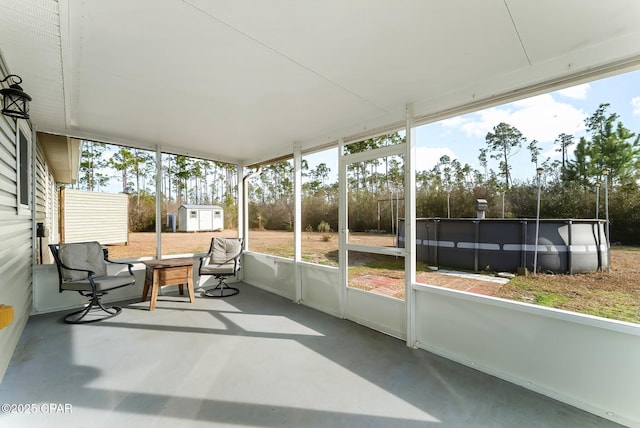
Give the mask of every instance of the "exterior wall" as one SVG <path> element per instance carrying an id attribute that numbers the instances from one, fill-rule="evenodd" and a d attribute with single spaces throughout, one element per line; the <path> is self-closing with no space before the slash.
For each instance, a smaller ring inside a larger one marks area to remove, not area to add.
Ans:
<path id="1" fill-rule="evenodd" d="M 374 293 L 353 288 L 347 288 L 346 302 L 347 310 L 346 318 L 353 321 L 370 328 L 400 339 L 406 339 L 407 318 L 406 315 L 406 305 L 405 301 Z"/>
<path id="2" fill-rule="evenodd" d="M 61 241 L 66 243 L 90 241 L 97 241 L 103 244 L 119 244 L 128 243 L 128 194 L 114 194 L 64 189 L 62 197 L 63 203 L 63 229 L 61 235 Z"/>
<path id="3" fill-rule="evenodd" d="M 0 304 L 12 306 L 14 315 L 13 322 L 0 330 L 0 380 L 2 379 L 17 343 L 26 323 L 31 310 L 32 300 L 32 213 L 28 210 L 19 210 L 17 201 L 18 185 L 18 153 L 16 141 L 16 122 L 12 119 L 0 114 Z M 26 121 L 18 119 L 18 124 L 31 142 L 31 131 Z M 4 72 L 3 68 L 0 62 L 0 69 Z"/>
<path id="4" fill-rule="evenodd" d="M 275 256 L 251 252 L 244 252 L 241 273 L 243 281 L 262 289 L 292 300 L 295 298 L 294 269 L 294 264 L 293 260 Z"/>
<path id="5" fill-rule="evenodd" d="M 36 224 L 42 223 L 44 227 L 45 237 L 36 237 L 34 244 L 36 247 L 36 262 L 39 264 L 46 264 L 53 263 L 53 258 L 48 247 L 48 243 L 58 242 L 58 207 L 59 207 L 55 181 L 53 176 L 48 167 L 45 156 L 38 141 L 36 145 L 36 165 L 34 171 L 36 175 L 36 185 L 34 190 L 35 206 L 35 218 Z"/>
<path id="6" fill-rule="evenodd" d="M 340 291 L 341 289 L 339 271 L 338 267 L 332 267 L 303 262 L 298 262 L 298 269 L 300 269 L 301 289 L 301 303 L 305 305 L 340 318 Z"/>
<path id="7" fill-rule="evenodd" d="M 640 408 L 637 404 L 637 387 L 640 382 L 640 327 L 635 324 L 620 322 L 548 308 L 418 284 L 414 284 L 417 346 L 458 362 L 628 426 L 640 426 Z"/>
<path id="8" fill-rule="evenodd" d="M 245 252 L 243 258 L 242 281 L 292 300 L 295 298 L 294 269 L 301 269 L 300 275 L 302 283 L 302 304 L 335 316 L 340 316 L 340 280 L 338 268 L 323 266 L 300 262 L 296 265 L 293 260 L 254 252 Z M 349 288 L 347 295 L 347 311 L 346 318 L 355 322 L 400 339 L 406 339 L 406 305 L 404 301 L 355 289 Z"/>

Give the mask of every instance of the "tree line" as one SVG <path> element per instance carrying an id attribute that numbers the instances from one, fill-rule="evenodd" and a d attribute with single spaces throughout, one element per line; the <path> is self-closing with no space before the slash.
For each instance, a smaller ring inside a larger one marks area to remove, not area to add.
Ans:
<path id="1" fill-rule="evenodd" d="M 538 180 L 541 186 L 541 218 L 604 218 L 605 192 L 608 196 L 612 240 L 632 244 L 640 243 L 640 190 L 638 186 L 640 166 L 640 136 L 626 128 L 617 114 L 609 112 L 609 104 L 601 104 L 595 112 L 585 120 L 587 135 L 579 138 L 563 133 L 554 140 L 559 159 L 543 158 L 541 145 L 535 140 L 528 140 L 515 126 L 500 122 L 485 136 L 485 144 L 478 151 L 478 168 L 443 155 L 431 169 L 416 172 L 416 207 L 418 217 L 476 217 L 475 199 L 486 199 L 489 206 L 487 217 L 535 218 Z M 122 192 L 130 194 L 132 211 L 132 231 L 153 229 L 155 209 L 155 157 L 152 152 L 121 147 L 109 152 L 103 143 L 84 142 L 78 187 L 88 190 L 98 190 L 107 186 L 111 179 L 120 182 Z M 350 163 L 347 172 L 348 185 L 349 229 L 353 231 L 383 231 L 394 233 L 398 218 L 404 217 L 404 158 L 397 155 L 364 162 Z M 225 208 L 226 227 L 235 227 L 238 185 L 235 165 L 209 161 L 162 153 L 162 178 L 163 212 L 175 212 L 180 204 L 218 204 Z M 293 161 L 287 160 L 263 166 L 249 186 L 249 227 L 280 230 L 293 228 Z M 303 157 L 302 163 L 303 189 L 302 230 L 316 230 L 322 222 L 337 231 L 338 222 L 338 185 L 333 171 L 323 162 L 311 168 Z M 398 132 L 344 146 L 344 154 L 356 153 L 405 142 L 404 136 Z M 513 178 L 515 156 L 524 153 L 529 156 L 532 174 L 526 179 Z M 108 167 L 117 172 L 112 178 L 104 174 Z M 535 172 L 539 167 L 543 173 L 538 177 Z"/>
<path id="2" fill-rule="evenodd" d="M 131 231 L 155 231 L 155 197 L 157 184 L 155 153 L 145 150 L 112 145 L 90 141 L 83 141 L 79 178 L 76 188 L 88 191 L 118 191 L 129 195 L 129 222 Z M 222 206 L 228 214 L 225 218 L 225 227 L 236 227 L 237 177 L 237 167 L 232 164 L 205 160 L 178 155 L 161 153 L 162 165 L 160 183 L 162 199 L 162 214 L 173 213 L 183 204 L 209 205 L 213 204 Z"/>
<path id="3" fill-rule="evenodd" d="M 609 104 L 603 103 L 585 122 L 587 135 L 578 138 L 563 132 L 555 139 L 555 150 L 560 154 L 559 159 L 543 158 L 539 141 L 527 139 L 515 126 L 500 122 L 485 136 L 485 144 L 478 152 L 478 168 L 443 155 L 432 169 L 416 172 L 416 208 L 418 217 L 476 217 L 476 199 L 486 199 L 489 206 L 487 216 L 497 218 L 536 218 L 538 178 L 541 186 L 541 218 L 605 218 L 605 194 L 608 198 L 612 242 L 640 245 L 640 136 L 626 128 L 617 114 L 608 112 Z M 352 163 L 347 167 L 348 189 L 349 229 L 353 231 L 377 230 L 394 233 L 394 224 L 404 216 L 404 166 L 402 155 L 365 162 Z M 280 162 L 264 168 L 256 191 L 251 193 L 251 226 L 272 229 L 282 229 L 290 226 L 293 213 L 292 187 L 273 191 L 263 188 L 276 185 L 291 186 L 293 174 L 292 162 Z M 327 180 L 331 171 L 324 163 L 311 170 L 303 163 L 303 186 L 302 225 L 304 230 L 316 230 L 319 224 L 326 221 L 334 231 L 338 229 L 338 187 L 336 182 Z M 404 138 L 398 132 L 345 146 L 345 154 L 355 153 L 404 142 Z M 514 179 L 513 174 L 515 155 L 524 153 L 529 156 L 532 174 L 528 179 Z M 542 175 L 535 175 L 539 167 Z"/>

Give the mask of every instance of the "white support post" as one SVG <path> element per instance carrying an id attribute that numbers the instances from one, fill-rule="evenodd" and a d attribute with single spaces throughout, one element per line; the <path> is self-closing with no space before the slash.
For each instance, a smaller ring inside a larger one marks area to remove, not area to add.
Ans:
<path id="1" fill-rule="evenodd" d="M 162 201 L 163 197 L 162 190 L 162 155 L 160 146 L 156 144 L 156 258 L 161 260 L 162 256 L 161 238 L 162 228 Z"/>
<path id="2" fill-rule="evenodd" d="M 237 197 L 237 228 L 238 238 L 246 239 L 244 227 L 244 212 L 244 201 L 243 176 L 244 172 L 242 164 L 236 164 L 236 175 L 237 187 L 236 191 Z"/>
<path id="3" fill-rule="evenodd" d="M 407 346 L 414 347 L 416 343 L 415 312 L 415 293 L 412 286 L 416 279 L 416 185 L 415 162 L 415 152 L 416 144 L 413 113 L 412 104 L 406 105 L 406 149 L 404 167 L 405 165 L 405 231 L 404 235 L 405 253 L 405 300 L 407 315 Z"/>
<path id="4" fill-rule="evenodd" d="M 245 251 L 248 247 L 248 241 L 247 243 L 248 235 L 248 205 L 244 203 L 248 199 L 246 193 L 245 188 L 244 172 L 244 168 L 242 164 L 236 164 L 236 180 L 237 184 L 236 191 L 237 199 L 236 203 L 237 209 L 237 232 L 238 238 L 243 238 L 243 244 Z M 237 274 L 237 278 L 242 281 L 244 278 L 244 270 L 242 268 Z M 241 261 L 244 265 L 244 260 Z"/>
<path id="5" fill-rule="evenodd" d="M 243 170 L 239 173 L 241 177 L 239 183 L 239 200 L 238 204 L 239 218 L 239 222 L 242 218 L 242 223 L 237 226 L 242 229 L 242 235 L 244 242 L 244 249 L 249 251 L 249 209 L 248 186 L 249 188 L 248 178 L 244 176 L 244 167 L 239 166 L 238 170 Z M 243 196 L 240 196 L 241 192 Z"/>
<path id="6" fill-rule="evenodd" d="M 301 254 L 302 238 L 302 162 L 302 157 L 299 144 L 294 144 L 294 232 L 294 278 L 295 294 L 294 301 L 299 304 L 302 300 L 302 279 L 300 262 L 303 260 Z"/>
<path id="7" fill-rule="evenodd" d="M 338 143 L 339 174 L 338 178 L 339 188 L 339 267 L 340 281 L 339 304 L 339 313 L 341 318 L 345 318 L 347 311 L 347 295 L 348 273 L 348 257 L 347 253 L 348 231 L 348 226 L 347 222 L 348 214 L 348 206 L 347 191 L 348 187 L 347 178 L 346 165 L 344 159 L 344 142 L 341 138 Z"/>

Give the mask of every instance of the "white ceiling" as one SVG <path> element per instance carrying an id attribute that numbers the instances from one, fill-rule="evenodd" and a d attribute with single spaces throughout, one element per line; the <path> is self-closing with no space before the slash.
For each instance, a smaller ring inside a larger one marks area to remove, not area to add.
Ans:
<path id="1" fill-rule="evenodd" d="M 163 150 L 247 164 L 291 153 L 295 144 L 307 149 L 402 121 L 407 102 L 413 104 L 415 113 L 423 119 L 563 86 L 640 64 L 640 2 L 636 0 L 447 0 L 325 0 L 321 1 L 265 0 L 0 0 L 0 49 L 10 70 L 23 78 L 22 88 L 32 96 L 32 121 L 40 131 L 149 148 L 160 145 Z"/>

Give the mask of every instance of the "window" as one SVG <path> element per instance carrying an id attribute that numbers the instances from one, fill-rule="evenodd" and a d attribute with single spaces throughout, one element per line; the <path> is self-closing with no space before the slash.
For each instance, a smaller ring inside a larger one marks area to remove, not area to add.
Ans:
<path id="1" fill-rule="evenodd" d="M 30 149 L 29 145 L 30 141 L 30 133 L 18 124 L 17 143 L 17 211 L 19 215 L 26 215 L 30 214 L 30 183 L 29 176 L 30 154 Z"/>
<path id="2" fill-rule="evenodd" d="M 293 186 L 293 160 L 284 160 L 261 166 L 259 175 L 249 179 L 248 198 L 249 210 L 248 214 L 249 230 L 248 248 L 250 251 L 288 258 L 293 258 L 293 237 L 294 215 Z"/>
<path id="3" fill-rule="evenodd" d="M 640 323 L 640 305 L 637 291 L 638 263 L 640 191 L 638 169 L 640 158 L 636 140 L 640 127 L 640 72 L 632 72 L 433 123 L 416 128 L 416 230 L 417 282 L 485 295 L 631 322 Z M 504 279 L 500 273 L 532 273 Z M 457 275 L 442 275 L 442 269 L 459 271 Z"/>
<path id="4" fill-rule="evenodd" d="M 163 180 L 162 185 L 162 210 L 170 214 L 175 213 L 177 217 L 177 231 L 163 230 L 161 234 L 161 246 L 162 254 L 204 254 L 209 247 L 212 237 L 234 238 L 238 236 L 237 225 L 237 167 L 232 164 L 173 154 L 162 153 Z M 184 233 L 190 233 L 187 240 Z M 194 210 L 193 206 L 201 206 Z M 190 208 L 181 208 L 183 205 Z"/>
<path id="5" fill-rule="evenodd" d="M 338 148 L 334 147 L 327 150 L 304 155 L 302 159 L 302 237 L 301 243 L 302 257 L 303 261 L 325 265 L 338 266 L 338 249 L 339 245 L 338 230 Z"/>
<path id="6" fill-rule="evenodd" d="M 345 188 L 347 200 L 347 229 L 348 287 L 383 295 L 401 300 L 405 299 L 405 287 L 404 256 L 398 241 L 400 220 L 404 215 L 404 144 L 404 137 L 399 131 L 391 134 L 358 142 L 345 147 L 345 155 L 341 160 L 341 166 L 346 173 L 347 181 Z"/>
<path id="7" fill-rule="evenodd" d="M 160 153 L 162 161 L 160 183 L 156 182 L 156 153 L 151 151 L 84 140 L 77 189 L 93 192 L 128 194 L 128 234 L 129 240 L 127 245 L 111 244 L 109 252 L 111 258 L 128 260 L 156 256 L 156 199 L 158 187 L 160 188 L 161 212 L 161 251 L 163 255 L 205 253 L 209 247 L 212 231 L 189 230 L 193 223 L 184 220 L 196 219 L 194 226 L 201 229 L 207 218 L 211 220 L 212 214 L 208 212 L 199 214 L 198 209 L 179 209 L 184 205 L 215 205 L 218 209 L 217 222 L 214 226 L 216 236 L 227 237 L 237 237 L 237 177 L 235 165 L 166 153 Z M 185 239 L 183 232 L 189 231 L 189 239 Z"/>

